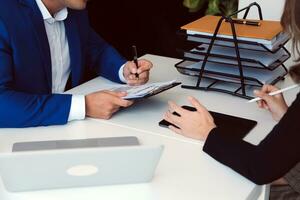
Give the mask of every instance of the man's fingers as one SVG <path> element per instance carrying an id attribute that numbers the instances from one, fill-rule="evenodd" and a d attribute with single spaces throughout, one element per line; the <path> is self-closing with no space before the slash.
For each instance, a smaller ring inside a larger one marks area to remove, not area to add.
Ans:
<path id="1" fill-rule="evenodd" d="M 139 75 L 139 77 L 132 80 L 132 79 L 127 80 L 127 84 L 131 85 L 132 86 L 142 85 L 148 82 L 149 78 L 149 77 L 148 75 L 143 73 L 144 74 L 143 76 Z"/>
<path id="2" fill-rule="evenodd" d="M 138 81 L 139 80 L 139 76 L 136 76 L 136 74 L 130 74 L 127 78 L 127 83 L 130 81 Z"/>
<path id="3" fill-rule="evenodd" d="M 128 94 L 125 92 L 120 92 L 112 91 L 106 90 L 108 91 L 102 91 L 113 96 L 118 97 L 124 97 Z"/>
<path id="4" fill-rule="evenodd" d="M 139 76 L 137 77 L 134 75 L 130 75 L 129 78 L 128 83 L 129 81 L 139 83 L 137 82 L 142 82 L 149 79 L 149 75 L 150 73 L 149 71 L 145 71 L 142 73 L 137 75 Z"/>
<path id="5" fill-rule="evenodd" d="M 139 66 L 138 67 L 137 73 L 140 74 L 145 71 L 150 71 L 150 70 L 153 66 L 153 64 L 151 62 L 144 59 L 142 59 L 138 61 Z"/>
<path id="6" fill-rule="evenodd" d="M 104 91 L 108 94 L 112 96 L 112 98 L 111 102 L 115 105 L 122 107 L 127 107 L 133 104 L 133 101 L 124 100 L 122 97 L 124 97 L 128 94 L 125 92 L 120 92 L 108 91 Z"/>
<path id="7" fill-rule="evenodd" d="M 144 59 L 140 59 L 138 62 L 138 66 L 136 66 L 134 62 L 127 62 L 126 67 L 126 75 L 127 83 L 130 85 L 140 85 L 145 83 L 149 80 L 149 76 L 150 70 L 153 66 L 153 64 L 149 61 Z"/>
<path id="8" fill-rule="evenodd" d="M 129 84 L 133 84 L 138 85 L 145 83 L 149 80 L 149 76 L 150 72 L 148 71 L 144 71 L 137 74 L 139 75 L 137 76 L 134 74 L 129 75 L 129 80 L 127 80 L 128 85 Z"/>
<path id="9" fill-rule="evenodd" d="M 127 66 L 130 73 L 133 74 L 137 73 L 138 66 L 136 66 L 134 62 L 130 61 L 131 62 L 127 62 Z"/>
<path id="10" fill-rule="evenodd" d="M 112 114 L 117 112 L 120 108 L 121 107 L 116 107 L 111 110 Z"/>
<path id="11" fill-rule="evenodd" d="M 130 101 L 119 98 L 116 98 L 113 102 L 117 105 L 121 107 L 128 107 L 132 105 L 133 103 L 133 101 Z"/>
<path id="12" fill-rule="evenodd" d="M 144 71 L 141 73 L 139 73 L 138 79 L 147 79 L 149 76 L 150 72 L 148 71 Z"/>
<path id="13" fill-rule="evenodd" d="M 119 92 L 107 91 L 106 93 L 111 96 L 110 98 L 110 102 L 114 105 L 116 105 L 120 107 L 127 107 L 133 104 L 133 101 L 124 100 L 122 97 L 126 96 L 126 92 L 124 96 L 124 92 Z"/>

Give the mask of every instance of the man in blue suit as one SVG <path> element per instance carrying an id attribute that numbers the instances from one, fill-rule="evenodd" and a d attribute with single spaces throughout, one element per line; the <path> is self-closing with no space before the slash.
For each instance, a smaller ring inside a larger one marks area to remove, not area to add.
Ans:
<path id="1" fill-rule="evenodd" d="M 97 118 L 108 119 L 120 108 L 130 106 L 132 102 L 121 99 L 126 94 L 108 91 L 101 91 L 83 96 L 62 94 L 68 86 L 74 87 L 84 82 L 84 74 L 88 71 L 93 71 L 100 75 L 113 81 L 133 85 L 145 84 L 148 80 L 151 62 L 139 59 L 138 66 L 120 56 L 117 51 L 94 32 L 90 26 L 85 8 L 87 0 L 0 0 L 0 127 L 24 127 L 54 125 L 64 124 L 71 120 L 82 119 L 86 116 Z"/>

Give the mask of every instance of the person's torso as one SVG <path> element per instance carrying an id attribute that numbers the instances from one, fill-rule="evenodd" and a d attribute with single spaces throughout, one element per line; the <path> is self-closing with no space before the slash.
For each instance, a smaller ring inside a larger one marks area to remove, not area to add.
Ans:
<path id="1" fill-rule="evenodd" d="M 40 94 L 47 94 L 52 92 L 52 68 L 51 53 L 45 25 L 40 11 L 34 0 L 0 0 L 1 4 L 7 6 L 0 8 L 0 18 L 4 23 L 9 35 L 9 46 L 12 63 L 12 71 L 14 79 L 13 86 L 15 90 L 25 92 Z M 87 16 L 85 11 L 77 11 L 69 10 L 68 18 L 64 22 L 65 34 L 68 45 L 70 57 L 70 68 L 72 71 L 73 85 L 79 85 L 83 80 L 85 60 L 85 51 L 88 39 L 87 30 L 89 28 Z"/>

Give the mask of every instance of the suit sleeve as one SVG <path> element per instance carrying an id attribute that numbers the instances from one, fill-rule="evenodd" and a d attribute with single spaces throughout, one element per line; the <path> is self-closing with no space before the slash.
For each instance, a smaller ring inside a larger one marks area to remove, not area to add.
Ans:
<path id="1" fill-rule="evenodd" d="M 90 27 L 88 46 L 88 64 L 92 69 L 94 71 L 100 76 L 100 75 L 112 81 L 122 83 L 119 76 L 119 70 L 124 63 L 125 65 L 126 59 L 121 56 L 114 48 L 105 41 L 91 28 Z"/>
<path id="2" fill-rule="evenodd" d="M 26 127 L 41 126 L 65 124 L 67 122 L 70 109 L 71 99 L 71 95 L 54 94 L 56 95 L 39 95 L 26 93 L 14 90 L 14 77 L 13 73 L 14 69 L 13 64 L 13 50 L 10 44 L 10 39 L 9 34 L 2 20 L 0 18 L 0 128 L 15 128 Z"/>
<path id="3" fill-rule="evenodd" d="M 203 150 L 218 161 L 228 166 L 234 170 L 257 184 L 266 184 L 282 177 L 299 162 L 300 156 L 300 150 L 299 146 L 300 136 L 299 132 L 300 128 L 300 123 L 298 122 L 300 110 L 300 97 L 299 94 L 297 98 L 280 121 L 260 144 L 256 146 L 241 140 L 233 140 L 226 137 L 226 133 L 221 133 L 220 128 L 213 129 L 206 141 Z"/>

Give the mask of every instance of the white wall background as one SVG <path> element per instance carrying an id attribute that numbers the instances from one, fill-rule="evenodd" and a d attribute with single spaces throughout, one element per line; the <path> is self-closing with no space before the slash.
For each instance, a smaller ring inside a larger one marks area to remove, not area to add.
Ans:
<path id="1" fill-rule="evenodd" d="M 239 8 L 243 8 L 249 5 L 250 3 L 255 2 L 256 2 L 261 6 L 264 19 L 267 20 L 280 20 L 282 14 L 285 1 L 286 0 L 240 0 L 239 3 Z M 256 7 L 252 7 L 250 12 L 249 14 L 249 18 L 252 18 L 257 19 L 258 15 Z"/>
<path id="2" fill-rule="evenodd" d="M 265 20 L 280 20 L 283 10 L 285 2 L 285 0 L 240 0 L 239 3 L 239 9 L 243 8 L 249 5 L 250 3 L 255 2 L 256 2 L 260 5 L 262 9 L 262 13 Z M 257 11 L 256 7 L 252 7 L 250 11 L 248 17 L 250 19 L 258 19 L 259 16 Z M 286 63 L 286 64 L 288 67 L 294 64 L 293 59 L 293 55 Z M 287 49 L 289 49 L 291 52 L 291 44 L 289 43 L 286 45 Z M 240 14 L 239 17 L 243 17 L 244 13 L 244 12 Z"/>

